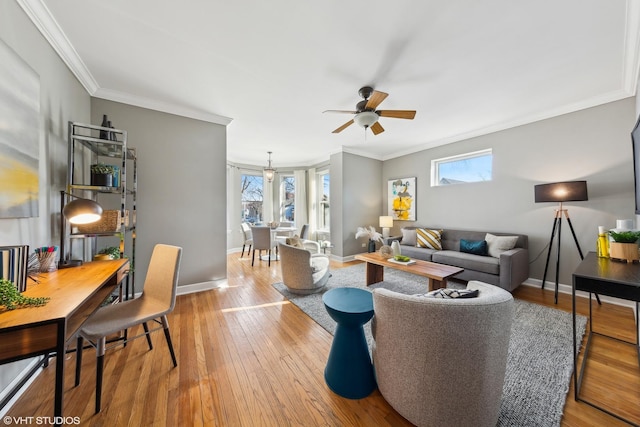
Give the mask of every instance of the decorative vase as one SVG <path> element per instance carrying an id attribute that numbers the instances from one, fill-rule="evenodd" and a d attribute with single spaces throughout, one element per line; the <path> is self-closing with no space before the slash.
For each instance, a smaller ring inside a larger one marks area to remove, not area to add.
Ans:
<path id="1" fill-rule="evenodd" d="M 387 245 L 383 245 L 380 249 L 379 252 L 382 257 L 386 259 L 388 259 L 392 257 L 393 256 L 391 247 Z"/>
<path id="2" fill-rule="evenodd" d="M 372 253 L 376 251 L 376 247 L 375 242 L 374 240 L 369 240 L 368 245 L 368 253 Z"/>
<path id="3" fill-rule="evenodd" d="M 113 186 L 113 175 L 109 174 L 91 173 L 91 181 L 90 181 L 92 186 L 100 186 L 109 187 Z"/>
<path id="4" fill-rule="evenodd" d="M 392 252 L 393 256 L 400 255 L 401 255 L 401 250 L 399 242 L 396 240 L 394 240 L 391 245 Z"/>
<path id="5" fill-rule="evenodd" d="M 100 133 L 100 139 L 109 139 L 109 131 L 101 130 Z M 103 118 L 101 125 L 103 127 L 109 127 L 109 123 L 106 113 L 105 115 L 104 113 Z"/>

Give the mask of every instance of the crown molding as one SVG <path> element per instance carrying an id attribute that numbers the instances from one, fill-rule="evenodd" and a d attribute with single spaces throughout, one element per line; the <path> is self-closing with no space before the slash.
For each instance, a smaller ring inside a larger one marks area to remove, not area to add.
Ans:
<path id="1" fill-rule="evenodd" d="M 395 151 L 391 154 L 383 155 L 380 160 L 385 161 L 422 151 L 444 145 L 486 135 L 553 118 L 564 115 L 628 98 L 634 96 L 623 89 L 601 95 L 576 103 L 566 105 L 521 117 L 514 120 L 497 123 L 491 126 L 472 130 L 445 138 L 430 141 L 424 144 L 417 145 L 408 149 Z"/>
<path id="2" fill-rule="evenodd" d="M 42 0 L 15 0 L 24 11 L 36 27 L 91 96 L 159 111 L 227 126 L 233 119 L 230 118 L 169 103 L 136 96 L 99 87 L 91 73 Z"/>
<path id="3" fill-rule="evenodd" d="M 91 96 L 98 90 L 98 84 L 58 24 L 55 20 L 46 6 L 41 0 L 17 0 L 17 2 L 36 27 L 57 53 L 63 61 Z"/>
<path id="4" fill-rule="evenodd" d="M 143 97 L 137 96 L 122 92 L 102 88 L 98 88 L 93 95 L 94 97 L 144 108 L 176 115 L 226 126 L 232 122 L 232 118 L 227 117 L 174 104 Z"/>

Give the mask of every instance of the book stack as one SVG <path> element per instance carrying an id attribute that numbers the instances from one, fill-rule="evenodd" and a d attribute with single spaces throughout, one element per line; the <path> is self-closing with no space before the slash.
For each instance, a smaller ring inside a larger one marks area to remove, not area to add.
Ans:
<path id="1" fill-rule="evenodd" d="M 0 246 L 0 278 L 8 280 L 14 283 L 19 292 L 24 292 L 26 289 L 28 271 L 29 245 L 17 245 L 15 246 Z"/>

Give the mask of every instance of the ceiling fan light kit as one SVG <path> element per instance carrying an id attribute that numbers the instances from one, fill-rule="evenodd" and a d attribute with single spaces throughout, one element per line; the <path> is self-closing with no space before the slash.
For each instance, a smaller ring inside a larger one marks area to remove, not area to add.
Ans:
<path id="1" fill-rule="evenodd" d="M 354 118 L 355 123 L 363 128 L 367 128 L 374 124 L 378 120 L 379 116 L 375 112 L 371 111 L 364 111 L 357 114 Z"/>
<path id="2" fill-rule="evenodd" d="M 339 133 L 354 122 L 365 129 L 370 128 L 375 136 L 385 131 L 378 121 L 380 117 L 407 119 L 411 120 L 415 117 L 416 111 L 412 110 L 375 110 L 378 106 L 389 94 L 378 91 L 369 86 L 365 86 L 360 89 L 358 93 L 364 100 L 357 103 L 355 111 L 341 110 L 327 110 L 324 112 L 330 112 L 348 114 L 352 114 L 356 115 L 352 119 L 333 131 L 332 133 Z"/>

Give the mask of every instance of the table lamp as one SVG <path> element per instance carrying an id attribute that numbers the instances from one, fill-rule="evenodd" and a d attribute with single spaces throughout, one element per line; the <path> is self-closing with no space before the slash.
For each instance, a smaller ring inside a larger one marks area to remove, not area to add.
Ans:
<path id="1" fill-rule="evenodd" d="M 382 235 L 385 240 L 389 238 L 389 236 L 390 228 L 393 227 L 393 217 L 391 216 L 380 216 L 379 219 L 379 225 L 382 229 Z"/>
<path id="2" fill-rule="evenodd" d="M 57 268 L 67 268 L 82 265 L 82 260 L 75 260 L 67 259 L 65 254 L 66 228 L 66 223 L 67 219 L 72 224 L 89 224 L 97 221 L 102 217 L 103 209 L 100 204 L 92 200 L 78 197 L 62 190 L 61 193 L 60 240 L 60 260 Z M 65 195 L 75 199 L 65 204 Z"/>

